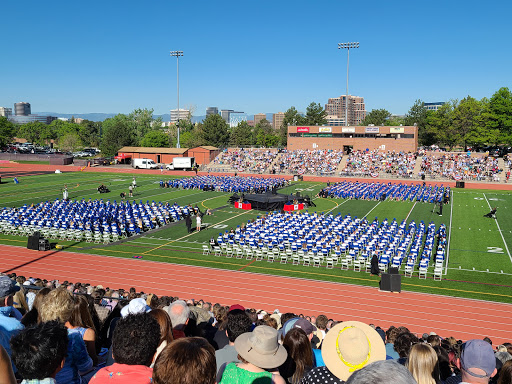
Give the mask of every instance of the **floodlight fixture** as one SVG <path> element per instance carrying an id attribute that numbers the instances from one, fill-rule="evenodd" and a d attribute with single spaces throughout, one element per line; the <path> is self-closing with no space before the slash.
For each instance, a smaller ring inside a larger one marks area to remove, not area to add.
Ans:
<path id="1" fill-rule="evenodd" d="M 177 102 L 178 106 L 177 111 L 177 121 L 176 125 L 177 129 L 177 148 L 180 148 L 180 133 L 179 122 L 180 118 L 179 97 L 179 57 L 183 55 L 183 51 L 170 51 L 170 56 L 172 57 L 176 57 L 177 59 Z"/>
<path id="2" fill-rule="evenodd" d="M 347 127 L 349 124 L 348 112 L 349 84 L 349 53 L 350 49 L 360 48 L 359 47 L 359 42 L 348 42 L 346 43 L 338 43 L 338 49 L 347 49 L 347 80 L 346 84 L 347 92 L 346 90 L 345 111 L 345 120 Z"/>

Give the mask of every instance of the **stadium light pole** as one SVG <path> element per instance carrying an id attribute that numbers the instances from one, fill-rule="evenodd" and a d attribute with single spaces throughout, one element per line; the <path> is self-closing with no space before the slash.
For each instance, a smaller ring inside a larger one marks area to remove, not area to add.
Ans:
<path id="1" fill-rule="evenodd" d="M 178 104 L 177 113 L 177 124 L 176 122 L 177 130 L 177 148 L 180 148 L 180 130 L 179 123 L 180 119 L 179 98 L 179 57 L 183 55 L 183 51 L 171 51 L 170 54 L 171 57 L 176 57 L 177 59 L 177 106 Z"/>
<path id="2" fill-rule="evenodd" d="M 346 89 L 347 87 L 346 96 L 346 101 L 345 112 L 346 124 L 348 127 L 349 123 L 348 115 L 348 111 L 349 83 L 349 53 L 350 49 L 359 48 L 359 42 L 350 42 L 346 43 L 338 43 L 338 49 L 347 49 L 347 74 Z"/>

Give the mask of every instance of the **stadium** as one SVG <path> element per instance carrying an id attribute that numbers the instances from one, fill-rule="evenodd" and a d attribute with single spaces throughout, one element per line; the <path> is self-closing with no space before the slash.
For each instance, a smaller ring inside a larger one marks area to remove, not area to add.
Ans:
<path id="1" fill-rule="evenodd" d="M 466 177 L 466 189 L 455 188 L 456 179 L 429 178 L 424 182 L 419 174 L 407 174 L 407 158 L 386 163 L 378 171 L 393 178 L 318 176 L 330 162 L 312 153 L 311 167 L 325 167 L 303 171 L 290 165 L 291 174 L 284 171 L 278 175 L 250 175 L 250 166 L 237 168 L 238 176 L 216 174 L 207 169 L 195 178 L 186 172 L 123 169 L 60 167 L 61 173 L 55 173 L 56 166 L 3 163 L 2 208 L 2 272 L 50 280 L 81 282 L 119 288 L 135 287 L 136 291 L 227 304 L 239 302 L 246 307 L 309 314 L 324 313 L 334 320 L 349 317 L 386 328 L 397 323 L 408 327 L 415 333 L 433 332 L 462 339 L 488 336 L 501 342 L 509 341 L 512 335 L 500 318 L 511 303 L 511 257 L 512 221 L 507 213 L 512 203 L 508 183 L 490 184 Z M 239 192 L 241 200 L 252 190 L 277 192 L 286 196 L 292 211 L 239 209 L 230 197 Z M 397 267 L 401 278 L 401 294 L 378 289 L 381 277 L 370 273 L 370 262 L 373 255 L 378 256 L 380 274 Z M 27 238 L 37 230 L 52 248 L 42 252 L 26 251 Z M 465 305 L 458 322 L 444 316 L 440 319 L 433 307 Z M 355 159 L 340 155 L 341 160 L 332 160 L 332 168 L 345 173 Z M 190 213 L 195 229 L 197 212 L 201 212 L 201 230 L 188 233 L 184 217 Z M 135 178 L 137 184 L 133 198 L 120 198 Z M 296 196 L 309 196 L 310 204 L 298 206 L 293 200 Z M 98 194 L 98 184 L 106 185 L 110 193 Z M 68 203 L 61 198 L 65 184 L 69 195 Z M 17 175 L 20 184 L 11 183 L 8 175 Z M 496 206 L 498 210 L 493 217 L 483 217 Z M 420 156 L 411 169 L 426 162 Z M 405 179 L 397 179 L 396 171 L 404 171 Z M 302 180 L 294 181 L 294 173 L 302 174 Z M 386 173 L 385 167 L 393 168 L 393 175 Z M 489 309 L 482 318 L 482 306 Z M 95 220 L 79 220 L 88 215 Z M 325 156 L 332 158 L 332 152 L 325 151 Z M 445 208 L 440 216 L 440 201 Z M 212 170 L 220 162 L 212 161 Z M 280 156 L 296 156 L 291 152 Z M 86 213 L 93 205 L 94 213 Z M 290 288 L 276 289 L 283 284 Z"/>

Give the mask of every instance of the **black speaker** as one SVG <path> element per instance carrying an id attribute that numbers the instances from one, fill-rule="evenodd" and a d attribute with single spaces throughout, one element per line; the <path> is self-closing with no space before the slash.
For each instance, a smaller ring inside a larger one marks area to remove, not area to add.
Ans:
<path id="1" fill-rule="evenodd" d="M 391 274 L 397 274 L 399 273 L 399 269 L 396 267 L 391 267 L 388 269 L 388 273 Z"/>
<path id="2" fill-rule="evenodd" d="M 397 292 L 401 292 L 401 275 L 397 274 L 384 273 L 381 275 L 380 290 L 384 291 Z"/>
<path id="3" fill-rule="evenodd" d="M 46 251 L 50 249 L 50 247 L 49 240 L 41 238 L 40 238 L 38 242 L 38 250 L 41 251 Z"/>
<path id="4" fill-rule="evenodd" d="M 465 182 L 463 181 L 456 181 L 456 188 L 465 188 Z"/>
<path id="5" fill-rule="evenodd" d="M 35 250 L 39 250 L 39 243 L 40 237 L 38 232 L 37 232 L 33 235 L 28 237 L 27 248 L 28 249 Z"/>

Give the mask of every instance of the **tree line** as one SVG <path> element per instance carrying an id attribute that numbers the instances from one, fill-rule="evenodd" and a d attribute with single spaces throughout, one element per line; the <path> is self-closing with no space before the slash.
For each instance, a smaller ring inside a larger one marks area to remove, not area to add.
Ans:
<path id="1" fill-rule="evenodd" d="M 491 98 L 475 99 L 469 96 L 461 100 L 449 100 L 436 111 L 425 109 L 425 104 L 421 99 L 415 102 L 404 117 L 392 116 L 386 109 L 374 109 L 368 113 L 362 125 L 418 125 L 419 145 L 430 145 L 435 144 L 451 148 L 458 147 L 465 149 L 469 146 L 512 145 L 512 94 L 508 88 L 504 87 L 495 92 Z M 177 147 L 177 127 L 173 125 L 169 127 L 163 127 L 161 118 L 153 119 L 153 109 L 136 109 L 128 114 L 119 114 L 102 122 L 83 120 L 78 124 L 72 119 L 68 121 L 56 120 L 48 125 L 38 122 L 33 122 L 21 125 L 14 125 L 4 117 L 0 117 L 0 147 L 4 147 L 15 137 L 21 137 L 34 144 L 47 145 L 52 139 L 60 150 L 73 151 L 85 147 L 99 147 L 105 156 L 113 156 L 122 146 L 167 147 Z M 253 146 L 264 147 L 285 147 L 287 143 L 287 129 L 289 125 L 327 125 L 326 112 L 320 103 L 311 102 L 307 108 L 305 114 L 300 114 L 293 105 L 285 112 L 283 123 L 276 131 L 265 118 L 253 127 L 244 121 L 232 128 L 218 115 L 208 115 L 204 121 L 193 124 L 190 117 L 180 121 L 180 146 L 186 148 L 208 145 L 223 148 L 230 146 L 237 147 Z"/>
<path id="2" fill-rule="evenodd" d="M 436 110 L 426 110 L 423 100 L 417 100 L 404 117 L 394 117 L 386 109 L 375 109 L 368 113 L 362 124 L 387 125 L 393 126 L 402 125 L 418 125 L 418 140 L 420 145 L 430 146 L 434 144 L 448 147 L 449 149 L 458 148 L 479 147 L 505 145 L 512 145 L 512 93 L 508 88 L 502 87 L 489 98 L 476 99 L 468 96 L 461 100 L 450 100 Z"/>

